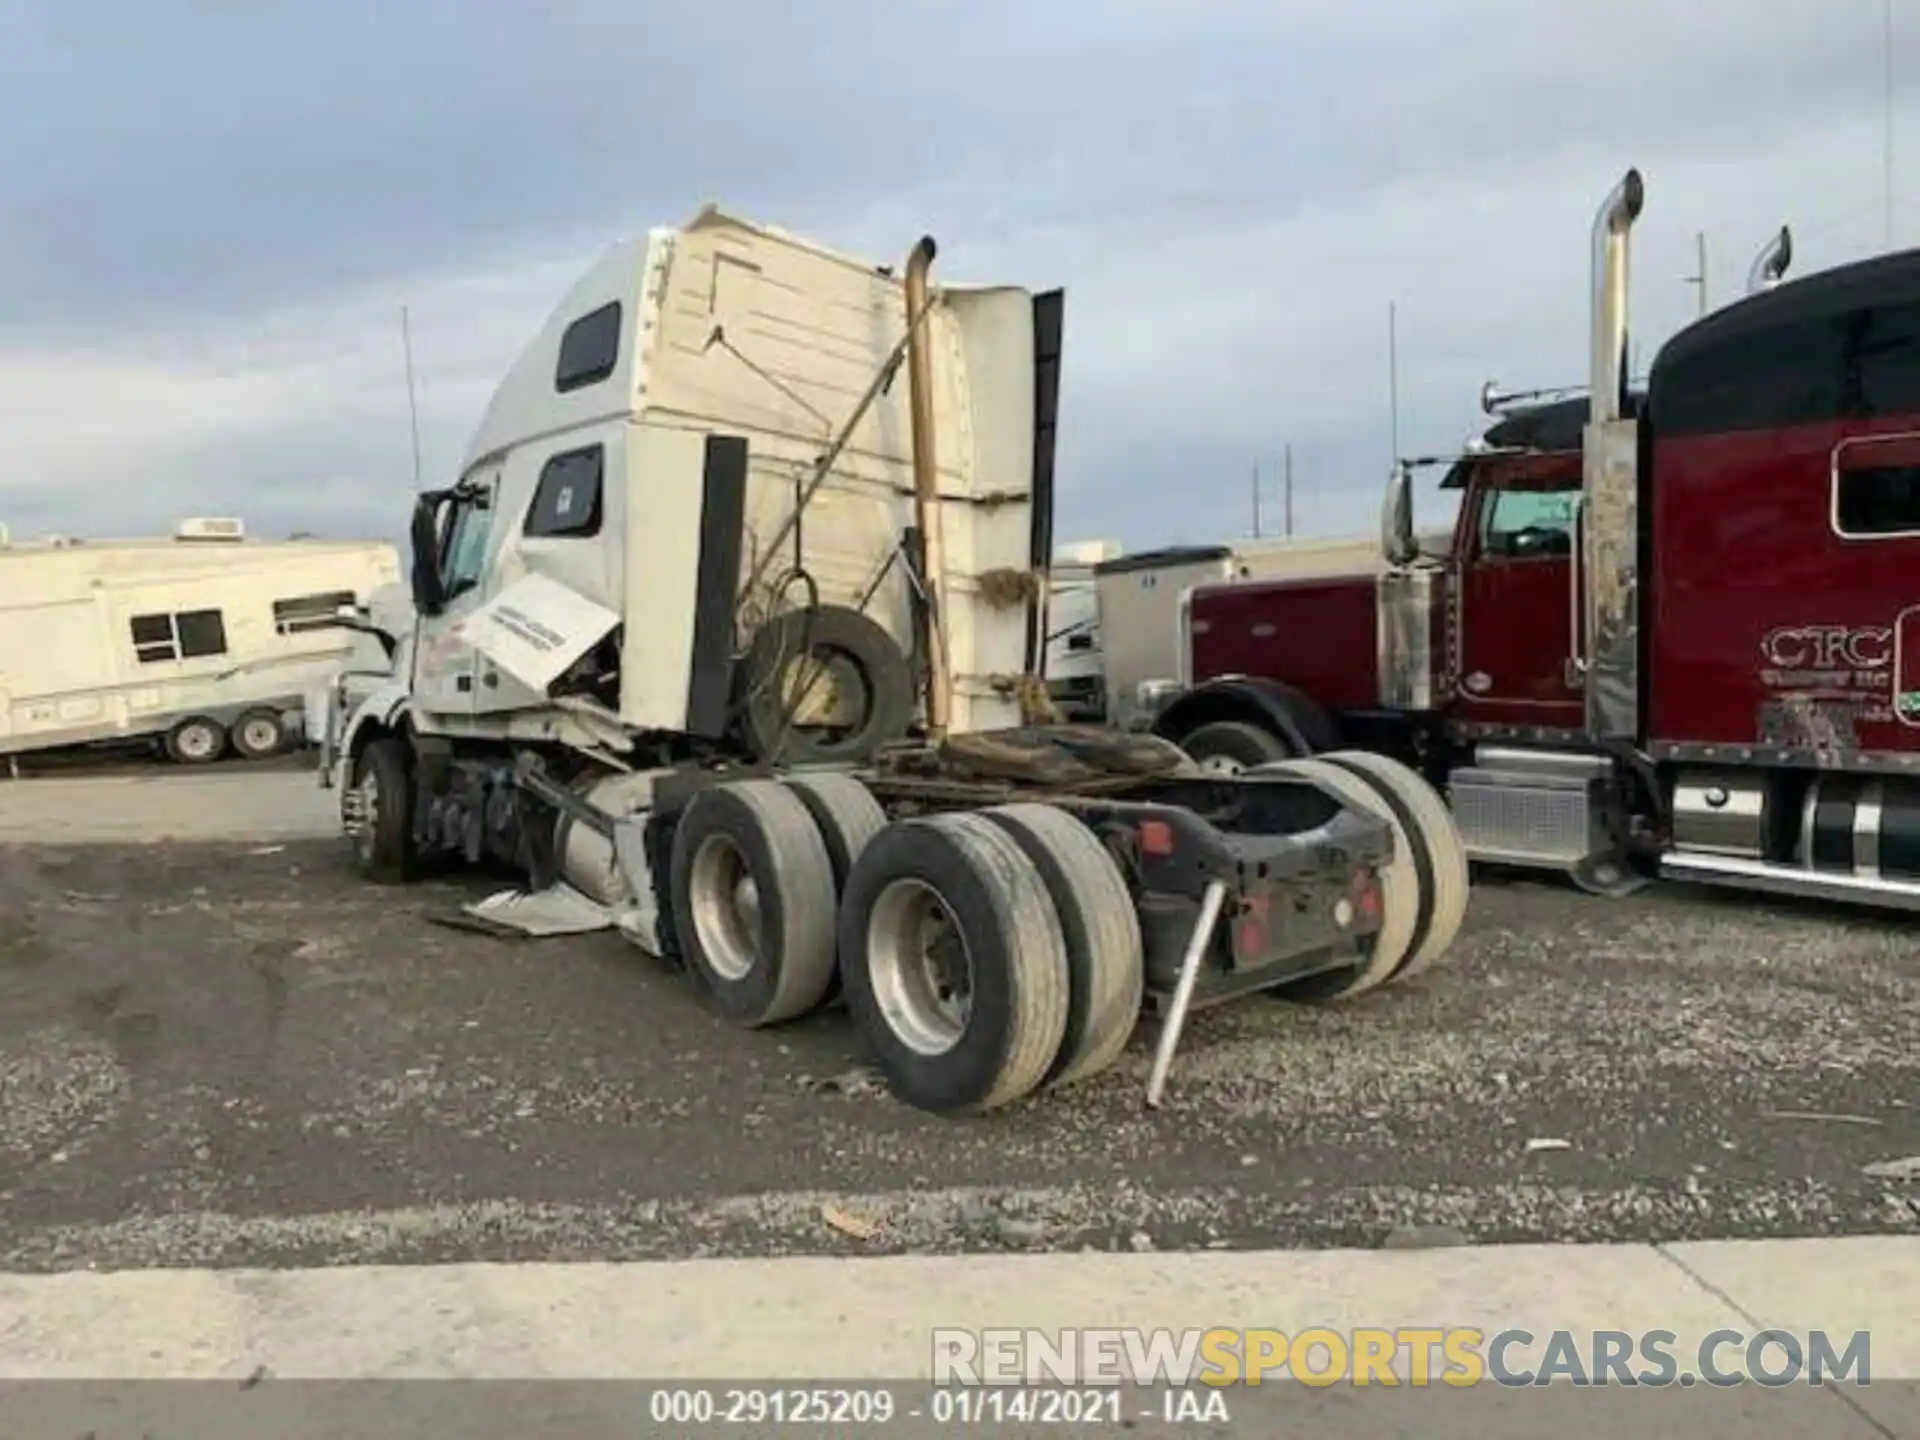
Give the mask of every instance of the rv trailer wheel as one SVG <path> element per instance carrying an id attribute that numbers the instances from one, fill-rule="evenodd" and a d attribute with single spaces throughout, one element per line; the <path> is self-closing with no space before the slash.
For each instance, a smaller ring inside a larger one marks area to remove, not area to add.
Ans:
<path id="1" fill-rule="evenodd" d="M 353 764 L 351 788 L 357 818 L 350 832 L 357 868 L 363 878 L 379 884 L 400 884 L 413 878 L 417 860 L 412 843 L 412 781 L 407 743 L 397 737 L 385 736 L 369 741 Z"/>
<path id="2" fill-rule="evenodd" d="M 1069 969 L 1062 927 L 1041 874 L 1007 831 L 978 813 L 950 813 L 893 824 L 868 846 L 854 869 L 838 919 L 847 1003 L 895 1097 L 934 1113 L 979 1113 L 1008 1104 L 1041 1085 L 1061 1048 L 1069 1012 Z"/>
<path id="3" fill-rule="evenodd" d="M 241 715 L 232 728 L 231 739 L 235 750 L 242 757 L 249 760 L 265 759 L 277 754 L 283 749 L 287 738 L 286 726 L 278 712 L 262 708 L 249 711 Z"/>
<path id="4" fill-rule="evenodd" d="M 202 764 L 214 762 L 224 753 L 228 733 L 213 719 L 195 716 L 179 721 L 167 734 L 165 744 L 168 756 L 178 764 Z"/>
<path id="5" fill-rule="evenodd" d="M 690 969 L 727 1019 L 748 1027 L 762 1027 L 794 1019 L 818 1007 L 826 994 L 835 966 L 834 883 L 829 851 L 801 798 L 774 780 L 750 780 L 715 786 L 696 795 L 675 826 L 670 874 L 676 939 Z"/>
<path id="6" fill-rule="evenodd" d="M 1276 987 L 1276 994 L 1291 1000 L 1324 1001 L 1347 999 L 1375 988 L 1394 978 L 1409 956 L 1416 952 L 1431 925 L 1434 895 L 1426 846 L 1417 843 L 1395 811 L 1368 782 L 1349 771 L 1316 759 L 1302 759 L 1260 766 L 1249 775 L 1285 775 L 1319 785 L 1344 804 L 1386 822 L 1391 832 L 1395 853 L 1378 869 L 1383 906 L 1382 925 L 1373 937 L 1370 952 L 1360 965 L 1341 971 L 1324 972 Z"/>
<path id="7" fill-rule="evenodd" d="M 1041 1087 L 1071 1083 L 1108 1069 L 1123 1051 L 1138 1022 L 1144 994 L 1144 946 L 1135 904 L 1117 865 L 1091 829 L 1065 811 L 1049 805 L 1027 803 L 1002 806 L 981 813 L 1010 833 L 1039 871 L 1059 914 L 1069 965 L 1069 1002 L 1065 1037 Z"/>

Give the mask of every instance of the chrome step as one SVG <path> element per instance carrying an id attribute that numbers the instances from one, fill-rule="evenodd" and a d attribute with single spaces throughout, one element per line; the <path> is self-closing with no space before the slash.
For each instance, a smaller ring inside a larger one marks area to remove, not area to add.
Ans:
<path id="1" fill-rule="evenodd" d="M 1878 904 L 1891 908 L 1920 911 L 1920 882 L 1811 870 L 1792 865 L 1721 854 L 1671 852 L 1661 858 L 1659 868 L 1663 879 L 1727 886 L 1807 898 L 1827 899 L 1854 904 Z"/>

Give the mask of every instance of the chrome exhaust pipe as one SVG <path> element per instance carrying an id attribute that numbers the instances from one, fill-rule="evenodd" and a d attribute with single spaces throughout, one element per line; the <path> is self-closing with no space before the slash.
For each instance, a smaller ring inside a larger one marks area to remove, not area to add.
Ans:
<path id="1" fill-rule="evenodd" d="M 1777 234 L 1771 238 L 1756 256 L 1749 270 L 1747 280 L 1747 293 L 1754 294 L 1770 289 L 1779 282 L 1791 265 L 1793 253 L 1790 227 L 1783 225 Z"/>
<path id="2" fill-rule="evenodd" d="M 946 631 L 943 540 L 938 492 L 938 465 L 931 341 L 927 323 L 914 324 L 929 305 L 928 273 L 938 250 L 932 236 L 923 236 L 909 256 L 904 277 L 906 312 L 911 327 L 907 354 L 915 523 L 921 537 L 927 605 L 929 679 L 926 720 L 929 733 L 936 740 L 944 738 L 950 725 L 953 686 L 945 641 Z"/>
<path id="3" fill-rule="evenodd" d="M 1630 169 L 1604 202 L 1597 215 L 1593 231 L 1592 281 L 1591 420 L 1598 425 L 1620 419 L 1628 360 L 1627 347 L 1629 260 L 1628 232 L 1643 208 L 1644 186 L 1639 170 Z"/>

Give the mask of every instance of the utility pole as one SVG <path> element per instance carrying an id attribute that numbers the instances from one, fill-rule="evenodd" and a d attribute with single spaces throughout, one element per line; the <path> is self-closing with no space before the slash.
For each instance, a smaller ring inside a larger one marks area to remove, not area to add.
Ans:
<path id="1" fill-rule="evenodd" d="M 1706 240 L 1704 232 L 1698 232 L 1696 237 L 1698 270 L 1696 274 L 1683 278 L 1684 283 L 1696 286 L 1698 291 L 1699 313 L 1703 317 L 1708 311 L 1708 280 Z"/>
<path id="2" fill-rule="evenodd" d="M 1261 501 L 1259 467 L 1257 462 L 1252 469 L 1251 492 L 1252 506 L 1253 538 L 1261 538 Z"/>
<path id="3" fill-rule="evenodd" d="M 1284 459 L 1284 535 L 1290 539 L 1294 533 L 1294 502 L 1292 449 L 1290 443 L 1285 446 Z"/>

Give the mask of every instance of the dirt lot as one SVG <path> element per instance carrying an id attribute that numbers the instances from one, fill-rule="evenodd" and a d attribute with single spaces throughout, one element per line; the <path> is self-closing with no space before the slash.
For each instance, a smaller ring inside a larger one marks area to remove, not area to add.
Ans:
<path id="1" fill-rule="evenodd" d="M 1452 966 L 1344 1009 L 1307 1009 L 1258 998 L 1195 1018 L 1163 1113 L 1140 1110 L 1148 1031 L 1110 1075 L 982 1121 L 944 1122 L 900 1107 L 872 1084 L 844 1019 L 828 1013 L 776 1034 L 737 1035 L 703 1012 L 680 979 L 613 936 L 542 942 L 486 939 L 430 920 L 475 892 L 444 884 L 391 892 L 358 884 L 333 840 L 0 849 L 0 1268 L 966 1249 L 1448 1243 L 1463 1239 L 1636 1239 L 1920 1230 L 1920 1184 L 1866 1168 L 1920 1154 L 1920 969 L 1913 922 L 1669 889 L 1609 903 L 1529 882 L 1481 886 Z M 222 783 L 167 792 L 178 815 L 251 814 Z M 0 826 L 19 839 L 59 808 L 53 789 L 31 785 L 41 820 Z M 278 833 L 316 834 L 312 795 Z M 0 823 L 26 812 L 0 792 Z"/>

